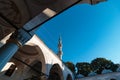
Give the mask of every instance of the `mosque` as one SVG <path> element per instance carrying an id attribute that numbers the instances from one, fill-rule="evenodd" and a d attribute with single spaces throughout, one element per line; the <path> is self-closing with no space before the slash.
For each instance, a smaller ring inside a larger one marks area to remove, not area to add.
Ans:
<path id="1" fill-rule="evenodd" d="M 75 3 L 79 5 L 85 3 L 93 5 L 103 1 L 106 1 L 104 0 L 0 0 L 0 47 L 0 71 L 1 69 L 0 76 L 0 80 L 74 80 L 74 76 L 72 72 L 68 69 L 62 61 L 62 54 L 63 56 L 62 47 L 62 42 L 61 38 L 59 38 L 58 43 L 58 51 L 57 56 L 52 50 L 48 48 L 40 38 L 36 35 L 34 35 L 34 32 L 37 28 L 39 24 L 39 26 L 57 14 L 61 12 L 69 7 Z"/>

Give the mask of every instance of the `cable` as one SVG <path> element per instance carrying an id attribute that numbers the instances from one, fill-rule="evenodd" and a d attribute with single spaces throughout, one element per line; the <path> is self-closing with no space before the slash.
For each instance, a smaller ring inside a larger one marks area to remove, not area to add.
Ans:
<path id="1" fill-rule="evenodd" d="M 47 76 L 48 78 L 48 75 L 35 69 L 35 68 L 21 60 L 15 57 L 12 58 L 15 59 L 20 62 L 27 66 L 39 74 L 41 75 L 39 76 Z"/>

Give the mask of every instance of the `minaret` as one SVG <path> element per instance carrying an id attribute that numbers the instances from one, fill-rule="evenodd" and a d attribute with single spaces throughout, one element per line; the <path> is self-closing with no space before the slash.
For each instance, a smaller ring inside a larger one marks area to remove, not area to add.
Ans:
<path id="1" fill-rule="evenodd" d="M 60 35 L 58 43 L 58 54 L 57 54 L 60 59 L 62 60 L 62 54 L 63 56 L 62 47 L 62 40 Z"/>

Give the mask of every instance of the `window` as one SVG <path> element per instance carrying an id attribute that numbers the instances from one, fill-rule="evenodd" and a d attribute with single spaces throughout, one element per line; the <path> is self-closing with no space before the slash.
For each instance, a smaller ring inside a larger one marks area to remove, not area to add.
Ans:
<path id="1" fill-rule="evenodd" d="M 42 63 L 41 62 L 37 62 L 37 63 L 33 65 L 34 69 L 38 71 L 39 72 L 43 71 L 42 70 Z"/>
<path id="2" fill-rule="evenodd" d="M 16 68 L 16 65 L 12 64 L 9 68 L 5 73 L 5 75 L 10 77 L 14 72 Z"/>

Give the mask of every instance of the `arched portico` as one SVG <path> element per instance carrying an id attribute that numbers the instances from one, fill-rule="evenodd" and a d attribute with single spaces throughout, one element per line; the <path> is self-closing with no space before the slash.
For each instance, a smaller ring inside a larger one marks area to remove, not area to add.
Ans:
<path id="1" fill-rule="evenodd" d="M 42 75 L 46 73 L 46 68 L 45 57 L 40 47 L 35 44 L 31 43 L 29 43 L 25 45 L 19 49 L 18 53 L 14 54 L 16 55 L 14 56 L 18 58 L 27 64 L 22 63 L 18 61 L 15 61 L 17 65 L 18 62 L 18 66 L 20 63 L 20 67 L 19 67 L 20 69 L 22 64 L 24 66 L 24 70 L 23 74 L 25 75 L 24 78 L 25 79 L 31 78 L 32 76 L 36 76 L 41 78 L 42 77 L 45 75 Z"/>
<path id="2" fill-rule="evenodd" d="M 24 60 L 28 63 L 33 66 L 36 64 L 37 66 L 37 63 L 42 65 L 41 68 L 42 66 L 42 70 L 44 73 L 46 68 L 45 63 L 45 58 L 43 53 L 39 46 L 38 46 L 34 44 L 29 44 L 24 46 L 18 51 L 23 54 L 20 55 L 25 58 Z"/>
<path id="3" fill-rule="evenodd" d="M 50 70 L 49 75 L 49 76 L 48 80 L 64 80 L 62 70 L 59 65 L 60 64 L 54 64 Z"/>

